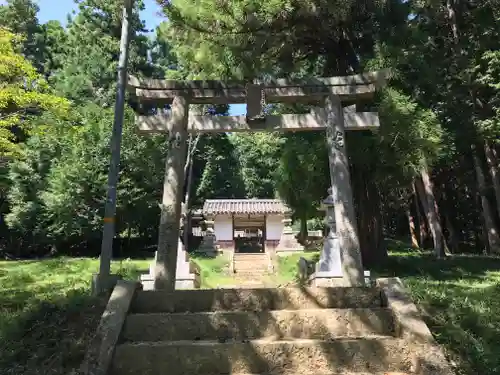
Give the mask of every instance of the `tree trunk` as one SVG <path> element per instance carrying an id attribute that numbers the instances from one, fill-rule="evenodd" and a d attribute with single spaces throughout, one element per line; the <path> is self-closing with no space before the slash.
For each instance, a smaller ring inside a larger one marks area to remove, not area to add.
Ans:
<path id="1" fill-rule="evenodd" d="M 494 193 L 496 201 L 497 215 L 500 215 L 500 183 L 499 164 L 495 148 L 491 146 L 489 142 L 485 141 L 484 146 L 487 164 L 491 176 Z"/>
<path id="2" fill-rule="evenodd" d="M 412 200 L 413 202 L 413 197 L 411 197 L 406 209 L 406 213 L 408 221 L 410 239 L 412 248 L 419 248 L 419 242 L 416 231 L 415 218 L 412 213 L 411 206 Z"/>
<path id="3" fill-rule="evenodd" d="M 184 248 L 187 252 L 189 249 L 189 236 L 191 232 L 191 225 L 190 202 L 191 188 L 192 184 L 193 176 L 194 152 L 196 151 L 197 144 L 200 138 L 199 134 L 193 143 L 192 136 L 190 136 L 189 142 L 189 147 L 187 159 L 186 164 L 184 170 L 187 174 L 187 178 L 186 189 L 184 200 L 185 216 L 184 223 L 183 240 Z"/>
<path id="4" fill-rule="evenodd" d="M 380 197 L 377 186 L 375 184 L 373 179 L 367 176 L 368 172 L 358 168 L 351 168 L 354 199 L 358 221 L 358 229 L 361 253 L 364 267 L 370 267 L 384 261 L 387 257 L 387 249 L 384 245 L 383 236 L 382 220 Z"/>
<path id="5" fill-rule="evenodd" d="M 420 248 L 425 248 L 427 244 L 429 238 L 428 225 L 427 227 L 425 216 L 421 214 L 424 210 L 419 201 L 419 195 L 417 191 L 417 185 L 418 183 L 416 179 L 412 185 L 413 193 L 413 200 L 415 212 L 415 218 L 417 219 L 418 227 L 418 240 Z"/>
<path id="6" fill-rule="evenodd" d="M 435 191 L 435 198 L 437 203 L 436 207 L 438 215 L 440 215 L 441 220 L 443 223 L 443 239 L 446 253 L 454 252 L 458 252 L 458 242 L 456 237 L 456 233 L 454 229 L 453 223 L 449 214 L 449 200 L 447 194 L 447 190 L 445 182 L 438 183 L 439 179 L 444 180 L 448 180 L 448 175 L 450 170 L 446 170 L 441 169 L 435 176 L 434 183 L 435 181 L 435 186 L 439 185 L 440 186 L 439 190 Z"/>
<path id="7" fill-rule="evenodd" d="M 131 246 L 131 242 L 132 226 L 129 221 L 127 224 L 127 251 L 129 250 Z"/>
<path id="8" fill-rule="evenodd" d="M 494 219 L 492 207 L 491 206 L 486 193 L 487 191 L 486 181 L 481 161 L 476 149 L 472 146 L 472 155 L 477 181 L 480 199 L 483 212 L 483 216 L 486 233 L 486 238 L 489 248 L 492 253 L 500 253 L 500 236 Z"/>
<path id="9" fill-rule="evenodd" d="M 452 204 L 454 197 L 450 197 L 449 192 L 453 192 L 453 189 L 448 189 L 448 188 L 445 182 L 442 182 L 440 190 L 440 205 L 442 216 L 448 236 L 445 234 L 445 238 L 451 252 L 454 253 L 458 253 L 459 249 L 460 239 L 456 230 L 455 226 L 451 212 L 453 211 L 453 204 Z M 449 181 L 449 174 L 444 171 L 441 175 L 444 177 L 445 181 Z M 448 172 L 453 172 L 452 170 L 448 170 Z"/>
<path id="10" fill-rule="evenodd" d="M 307 217 L 306 215 L 302 215 L 304 216 L 300 218 L 300 228 L 299 237 L 298 239 L 301 244 L 305 244 L 307 241 L 308 234 L 307 221 Z"/>
<path id="11" fill-rule="evenodd" d="M 453 253 L 459 253 L 460 249 L 459 243 L 460 243 L 457 231 L 456 230 L 450 215 L 448 212 L 445 212 L 444 217 L 445 222 L 447 230 L 448 230 L 449 237 L 448 241 L 449 243 L 450 251 Z"/>
<path id="12" fill-rule="evenodd" d="M 432 234 L 434 246 L 434 250 L 436 257 L 441 258 L 445 256 L 442 228 L 440 222 L 437 205 L 432 188 L 432 184 L 426 166 L 421 171 L 421 180 L 416 185 L 419 196 Z"/>

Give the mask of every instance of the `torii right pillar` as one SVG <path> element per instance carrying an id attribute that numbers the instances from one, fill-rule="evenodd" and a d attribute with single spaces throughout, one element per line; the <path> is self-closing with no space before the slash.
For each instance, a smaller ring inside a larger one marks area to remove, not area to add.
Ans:
<path id="1" fill-rule="evenodd" d="M 331 184 L 330 192 L 333 206 L 334 217 L 330 219 L 336 223 L 330 227 L 336 232 L 329 234 L 325 240 L 325 246 L 321 255 L 325 259 L 336 259 L 340 256 L 342 275 L 341 280 L 335 280 L 331 276 L 323 279 L 318 271 L 313 277 L 313 283 L 318 286 L 365 286 L 365 273 L 363 268 L 354 207 L 352 190 L 350 180 L 349 166 L 345 141 L 344 111 L 342 107 L 341 99 L 336 95 L 330 94 L 326 99 L 322 115 L 327 124 L 326 130 Z M 340 254 L 325 254 L 325 252 L 340 252 Z M 331 236 L 336 241 L 328 241 Z M 335 246 L 329 242 L 335 242 Z"/>

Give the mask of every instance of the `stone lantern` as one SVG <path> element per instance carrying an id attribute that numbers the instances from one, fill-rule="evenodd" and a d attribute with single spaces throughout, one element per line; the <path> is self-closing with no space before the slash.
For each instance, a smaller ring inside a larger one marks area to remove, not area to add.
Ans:
<path id="1" fill-rule="evenodd" d="M 204 223 L 206 227 L 205 234 L 198 250 L 198 252 L 212 254 L 217 252 L 216 244 L 216 240 L 214 228 L 214 222 L 211 217 L 207 217 Z"/>
<path id="2" fill-rule="evenodd" d="M 283 229 L 281 235 L 280 240 L 276 249 L 276 252 L 298 251 L 302 251 L 304 248 L 297 240 L 293 232 L 292 225 L 291 212 L 286 212 L 283 220 L 282 221 L 283 225 Z"/>
<path id="3" fill-rule="evenodd" d="M 335 198 L 333 194 L 333 190 L 330 186 L 328 190 L 328 194 L 327 198 L 323 200 L 321 209 L 325 211 L 325 223 L 327 227 L 327 233 L 324 239 L 324 244 L 321 252 L 319 261 L 316 263 L 315 272 L 313 279 L 316 286 L 330 286 L 341 285 L 343 279 L 341 255 L 338 236 L 336 231 L 335 210 Z"/>

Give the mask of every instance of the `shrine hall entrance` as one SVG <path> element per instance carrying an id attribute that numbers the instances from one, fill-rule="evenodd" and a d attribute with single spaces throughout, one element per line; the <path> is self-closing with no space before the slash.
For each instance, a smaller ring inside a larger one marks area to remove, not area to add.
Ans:
<path id="1" fill-rule="evenodd" d="M 283 232 L 285 215 L 289 214 L 290 210 L 283 202 L 277 199 L 214 199 L 205 201 L 202 212 L 205 218 L 213 222 L 216 243 L 219 249 L 237 253 L 263 253 L 278 246 Z"/>
<path id="2" fill-rule="evenodd" d="M 266 226 L 266 220 L 265 215 L 250 215 L 233 215 L 233 231 L 234 249 L 235 253 L 265 253 Z"/>

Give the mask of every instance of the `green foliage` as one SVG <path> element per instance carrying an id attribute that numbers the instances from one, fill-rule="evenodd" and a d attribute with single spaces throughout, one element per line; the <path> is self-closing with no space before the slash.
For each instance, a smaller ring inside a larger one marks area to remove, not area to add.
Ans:
<path id="1" fill-rule="evenodd" d="M 185 66 L 186 70 L 198 74 L 202 74 L 208 78 L 250 77 L 281 72 L 295 72 L 299 70 L 304 61 L 321 56 L 325 58 L 327 74 L 347 72 L 351 69 L 357 70 L 359 63 L 357 56 L 370 53 L 373 42 L 373 34 L 379 30 L 381 18 L 387 13 L 391 13 L 391 5 L 397 1 L 386 2 L 376 1 L 369 2 L 352 0 L 348 1 L 311 1 L 295 2 L 287 0 L 275 0 L 264 2 L 253 0 L 247 0 L 228 3 L 223 5 L 214 0 L 177 0 L 171 1 L 157 0 L 163 7 L 165 15 L 169 20 L 165 33 L 175 52 Z"/>
<path id="2" fill-rule="evenodd" d="M 419 173 L 425 162 L 430 163 L 437 160 L 443 147 L 444 134 L 434 113 L 418 106 L 411 98 L 392 88 L 388 88 L 381 93 L 379 100 L 379 113 L 382 126 L 379 133 L 377 151 L 381 160 L 378 171 L 380 174 L 391 173 L 401 173 L 402 177 L 411 178 Z M 365 155 L 363 157 L 378 157 L 375 155 Z M 364 154 L 356 152 L 353 157 Z"/>
<path id="3" fill-rule="evenodd" d="M 11 211 L 5 218 L 10 227 L 35 238 L 41 243 L 49 241 L 55 245 L 62 242 L 89 241 L 100 236 L 106 191 L 109 160 L 109 145 L 112 127 L 113 111 L 90 104 L 79 109 L 74 115 L 73 122 L 60 122 L 31 137 L 24 150 L 24 158 L 12 164 L 10 176 L 11 188 L 9 195 Z M 148 138 L 140 137 L 134 133 L 133 114 L 127 110 L 122 143 L 120 184 L 118 188 L 117 219 L 117 232 L 121 232 L 126 228 L 131 227 L 139 234 L 146 236 L 151 235 L 151 227 L 155 221 L 158 209 L 155 203 L 159 197 L 163 171 L 163 142 L 161 138 Z"/>
<path id="4" fill-rule="evenodd" d="M 285 139 L 277 133 L 255 133 L 253 134 L 232 134 L 230 137 L 231 142 L 235 147 L 236 156 L 240 169 L 244 183 L 247 197 L 252 198 L 272 198 L 276 195 L 277 189 L 276 185 L 275 172 L 279 164 L 281 147 Z"/>
<path id="5" fill-rule="evenodd" d="M 41 74 L 44 61 L 43 27 L 39 23 L 37 16 L 39 9 L 38 5 L 32 0 L 7 0 L 5 5 L 0 5 L 0 26 L 8 29 L 12 32 L 24 38 L 20 52 Z"/>
<path id="6" fill-rule="evenodd" d="M 279 165 L 276 174 L 277 187 L 280 198 L 284 200 L 294 211 L 295 216 L 300 219 L 302 223 L 302 235 L 305 235 L 307 220 L 317 213 L 320 203 L 324 199 L 327 194 L 327 190 L 330 185 L 328 161 L 324 134 L 315 132 L 303 133 L 288 134 L 285 139 Z"/>
<path id="7" fill-rule="evenodd" d="M 116 70 L 118 61 L 121 30 L 121 23 L 123 0 L 79 0 L 79 13 L 68 25 L 62 56 L 55 55 L 57 59 L 64 62 L 54 76 L 55 87 L 61 94 L 79 104 L 89 101 L 93 101 L 104 106 L 110 106 L 114 101 L 116 85 Z M 131 25 L 131 35 L 129 65 L 129 72 L 135 74 L 139 73 L 151 75 L 151 67 L 147 61 L 147 55 L 149 44 L 146 36 L 141 34 L 145 31 L 143 23 L 139 20 L 138 12 L 143 6 L 142 1 L 137 1 Z"/>
<path id="8" fill-rule="evenodd" d="M 218 134 L 216 135 L 209 135 L 202 138 L 198 147 L 199 149 L 195 157 L 196 168 L 198 172 L 194 175 L 199 177 L 196 183 L 196 195 L 193 201 L 195 206 L 202 205 L 205 199 L 228 198 L 245 198 L 245 187 L 235 154 L 234 147 L 231 143 L 226 134 Z"/>
<path id="9" fill-rule="evenodd" d="M 483 87 L 483 91 L 488 94 L 488 103 L 482 104 L 487 106 L 485 115 L 476 121 L 476 125 L 480 134 L 485 138 L 497 142 L 500 138 L 500 51 L 487 50 L 482 55 L 478 65 L 475 68 L 475 73 L 478 81 Z"/>
<path id="10" fill-rule="evenodd" d="M 40 111 L 51 111 L 61 116 L 66 115 L 69 108 L 69 102 L 64 98 L 53 95 L 46 81 L 37 72 L 30 62 L 18 52 L 17 47 L 22 39 L 6 29 L 0 27 L 0 153 L 6 157 L 16 156 L 19 152 L 19 143 L 32 129 L 32 123 L 30 119 L 30 115 L 36 114 Z"/>

